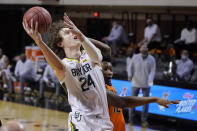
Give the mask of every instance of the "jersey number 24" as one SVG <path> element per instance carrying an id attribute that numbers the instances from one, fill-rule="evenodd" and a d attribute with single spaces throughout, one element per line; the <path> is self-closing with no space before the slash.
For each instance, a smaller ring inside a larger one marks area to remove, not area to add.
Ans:
<path id="1" fill-rule="evenodd" d="M 82 77 L 78 80 L 81 82 L 82 82 L 82 83 L 81 87 L 83 92 L 89 90 L 89 86 L 93 85 L 95 87 L 94 81 L 92 79 L 89 73 L 86 79 L 86 77 Z"/>

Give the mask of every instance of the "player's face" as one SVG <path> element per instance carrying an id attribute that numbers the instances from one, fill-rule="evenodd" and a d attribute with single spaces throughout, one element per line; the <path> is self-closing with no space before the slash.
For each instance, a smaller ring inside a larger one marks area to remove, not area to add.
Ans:
<path id="1" fill-rule="evenodd" d="M 62 41 L 60 46 L 64 48 L 75 48 L 76 47 L 77 48 L 81 46 L 81 44 L 79 40 L 76 35 L 74 35 L 70 32 L 68 28 L 62 28 L 59 33 L 62 38 Z"/>
<path id="2" fill-rule="evenodd" d="M 113 75 L 112 68 L 112 64 L 109 62 L 103 62 L 102 67 L 102 69 L 104 76 L 105 79 L 111 79 Z"/>

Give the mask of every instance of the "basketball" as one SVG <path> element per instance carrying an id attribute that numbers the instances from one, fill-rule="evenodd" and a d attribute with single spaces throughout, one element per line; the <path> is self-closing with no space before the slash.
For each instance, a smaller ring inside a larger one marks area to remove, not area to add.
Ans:
<path id="1" fill-rule="evenodd" d="M 42 34 L 46 33 L 50 27 L 52 22 L 52 19 L 50 14 L 46 9 L 42 7 L 36 6 L 37 7 L 33 7 L 28 10 L 24 15 L 23 18 L 23 22 L 24 22 L 26 18 L 26 20 L 29 26 L 31 25 L 31 21 L 33 18 L 33 26 L 34 28 L 37 20 L 38 23 L 38 32 Z"/>

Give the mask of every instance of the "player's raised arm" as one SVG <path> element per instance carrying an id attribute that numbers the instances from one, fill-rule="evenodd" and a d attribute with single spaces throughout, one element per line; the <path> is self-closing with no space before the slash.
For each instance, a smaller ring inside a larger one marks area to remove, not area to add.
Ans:
<path id="1" fill-rule="evenodd" d="M 84 35 L 83 34 L 74 24 L 69 18 L 65 12 L 64 15 L 65 26 L 70 29 L 71 32 L 77 36 L 77 37 L 81 42 L 83 47 L 87 52 L 89 56 L 94 63 L 100 63 L 102 61 L 102 57 L 101 53 L 89 39 Z"/>
<path id="2" fill-rule="evenodd" d="M 107 56 L 111 57 L 111 50 L 110 46 L 100 41 L 90 38 L 89 39 L 97 48 L 101 50 L 101 52 L 106 54 Z"/>
<path id="3" fill-rule="evenodd" d="M 163 106 L 167 108 L 169 108 L 168 104 L 172 105 L 173 104 L 178 104 L 180 100 L 170 101 L 168 101 L 168 100 L 156 97 L 141 97 L 131 96 L 121 97 L 115 94 L 110 91 L 107 91 L 107 94 L 108 104 L 112 105 L 116 107 L 123 108 L 129 107 L 132 108 L 138 106 L 140 106 L 151 103 L 156 103 Z"/>
<path id="4" fill-rule="evenodd" d="M 60 81 L 64 78 L 65 71 L 66 71 L 65 67 L 61 61 L 60 58 L 58 58 L 54 52 L 43 42 L 41 35 L 38 31 L 38 23 L 37 21 L 34 28 L 33 25 L 33 18 L 31 21 L 31 26 L 29 26 L 26 20 L 23 22 L 23 26 L 28 35 L 34 40 L 37 45 L 38 46 L 39 46 L 45 57 L 47 61 L 51 66 L 54 70 L 56 75 Z"/>
<path id="5" fill-rule="evenodd" d="M 98 48 L 103 51 L 105 51 L 111 53 L 111 49 L 110 46 L 100 41 L 90 38 L 88 39 Z"/>

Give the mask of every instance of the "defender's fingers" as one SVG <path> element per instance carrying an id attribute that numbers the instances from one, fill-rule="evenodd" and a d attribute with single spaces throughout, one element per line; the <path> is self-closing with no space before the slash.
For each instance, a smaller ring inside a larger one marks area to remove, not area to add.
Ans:
<path id="1" fill-rule="evenodd" d="M 169 106 L 168 105 L 164 105 L 164 107 L 169 108 Z"/>
<path id="2" fill-rule="evenodd" d="M 171 101 L 171 103 L 175 104 L 179 104 L 180 100 L 176 100 L 178 101 Z"/>

